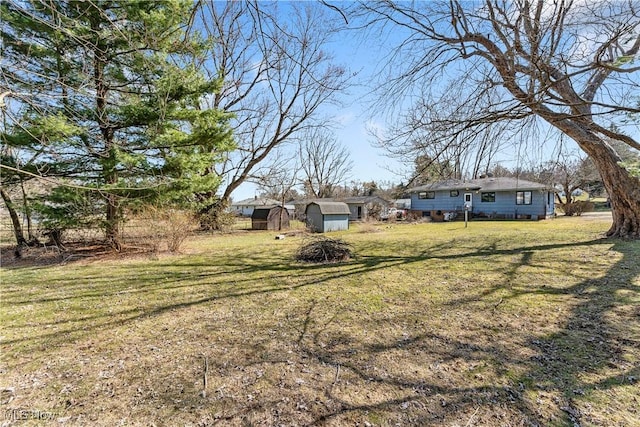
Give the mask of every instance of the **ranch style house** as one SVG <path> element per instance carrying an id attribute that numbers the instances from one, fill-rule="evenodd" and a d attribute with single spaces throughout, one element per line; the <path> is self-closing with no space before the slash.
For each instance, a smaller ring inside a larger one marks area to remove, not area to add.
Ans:
<path id="1" fill-rule="evenodd" d="M 467 180 L 447 180 L 419 186 L 411 189 L 411 210 L 414 215 L 426 217 L 430 217 L 435 221 L 457 218 L 464 215 L 465 210 L 469 211 L 470 217 L 498 219 L 525 219 L 538 220 L 552 217 L 555 213 L 554 196 L 553 189 L 547 185 L 515 178 L 499 177 L 486 178 Z"/>

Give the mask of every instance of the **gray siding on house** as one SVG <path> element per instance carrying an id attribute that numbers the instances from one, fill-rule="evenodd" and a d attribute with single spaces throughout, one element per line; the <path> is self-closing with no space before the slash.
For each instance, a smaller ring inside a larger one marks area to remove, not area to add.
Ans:
<path id="1" fill-rule="evenodd" d="M 490 177 L 465 181 L 455 180 L 447 180 L 416 187 L 411 192 L 412 210 L 438 214 L 453 211 L 462 211 L 464 207 L 465 194 L 471 194 L 472 202 L 472 211 L 473 215 L 502 218 L 525 218 L 540 219 L 552 216 L 554 212 L 553 194 L 546 185 L 516 178 L 503 177 L 499 178 Z M 517 204 L 517 192 L 526 192 L 527 198 L 530 193 L 530 204 Z M 495 199 L 491 201 L 482 201 L 482 193 L 495 193 Z M 421 199 L 419 194 L 430 194 L 436 195 L 431 199 Z M 457 196 L 451 197 L 451 191 L 458 192 Z"/>
<path id="2" fill-rule="evenodd" d="M 473 208 L 473 213 L 486 216 L 505 215 L 510 218 L 517 218 L 522 215 L 535 217 L 535 219 L 545 218 L 547 212 L 546 208 L 547 192 L 535 191 L 531 191 L 531 204 L 516 204 L 516 191 L 495 191 L 495 202 L 482 202 L 482 190 L 478 194 L 474 193 Z"/>
<path id="3" fill-rule="evenodd" d="M 459 211 L 463 210 L 464 202 L 464 192 L 460 191 L 458 196 L 454 197 L 450 197 L 450 191 L 435 191 L 435 199 L 419 199 L 419 193 L 413 193 L 411 196 L 411 210 L 426 211 L 438 210 L 447 211 Z"/>
<path id="4" fill-rule="evenodd" d="M 412 210 L 423 211 L 462 211 L 464 207 L 464 193 L 472 193 L 472 213 L 477 215 L 496 216 L 504 216 L 508 218 L 516 218 L 521 215 L 530 215 L 540 219 L 553 215 L 554 210 L 552 194 L 548 191 L 532 190 L 523 190 L 526 191 L 531 191 L 531 204 L 516 204 L 516 191 L 489 191 L 495 193 L 495 202 L 482 202 L 482 193 L 487 191 L 479 190 L 470 192 L 460 191 L 458 196 L 454 197 L 450 197 L 450 191 L 435 191 L 435 199 L 420 199 L 418 193 L 413 193 L 411 200 Z"/>
<path id="5" fill-rule="evenodd" d="M 350 220 L 354 221 L 357 220 L 364 220 L 369 219 L 372 215 L 376 215 L 378 220 L 380 214 L 386 213 L 393 204 L 385 199 L 378 196 L 358 196 L 354 197 L 348 197 L 340 200 L 348 205 L 350 212 Z"/>

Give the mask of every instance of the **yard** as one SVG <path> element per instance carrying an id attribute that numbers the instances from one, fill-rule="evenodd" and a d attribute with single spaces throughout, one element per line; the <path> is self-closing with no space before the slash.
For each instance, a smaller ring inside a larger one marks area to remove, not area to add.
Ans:
<path id="1" fill-rule="evenodd" d="M 351 243 L 356 258 L 342 264 L 316 265 L 296 263 L 292 256 L 307 236 L 301 235 L 274 240 L 275 232 L 240 232 L 193 238 L 180 255 L 74 258 L 61 265 L 6 265 L 2 270 L 0 386 L 5 424 L 40 425 L 49 418 L 57 425 L 142 425 L 387 426 L 404 425 L 451 426 L 639 426 L 640 422 L 640 242 L 600 239 L 610 224 L 608 218 L 564 217 L 540 222 L 470 222 L 412 224 L 356 225 L 347 232 L 330 233 Z"/>

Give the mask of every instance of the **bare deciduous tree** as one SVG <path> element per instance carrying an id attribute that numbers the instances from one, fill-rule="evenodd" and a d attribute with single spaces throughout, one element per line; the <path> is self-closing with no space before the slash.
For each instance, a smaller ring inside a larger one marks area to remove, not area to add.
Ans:
<path id="1" fill-rule="evenodd" d="M 256 174 L 256 169 L 271 156 L 277 148 L 295 140 L 297 135 L 312 127 L 321 125 L 323 120 L 321 107 L 336 100 L 336 95 L 344 89 L 348 78 L 344 68 L 334 65 L 331 56 L 323 49 L 334 31 L 334 24 L 323 15 L 327 8 L 318 8 L 311 4 L 295 3 L 284 5 L 254 1 L 222 2 L 203 2 L 198 7 L 194 22 L 200 22 L 204 31 L 213 41 L 209 57 L 202 65 L 213 75 L 219 75 L 224 82 L 222 91 L 210 101 L 210 105 L 234 114 L 233 127 L 238 149 L 230 153 L 223 163 L 210 168 L 206 173 L 215 173 L 223 176 L 227 184 L 220 196 L 220 204 L 206 207 L 203 213 L 224 209 L 233 191 Z"/>
<path id="2" fill-rule="evenodd" d="M 372 131 L 377 146 L 383 149 L 391 156 L 412 166 L 412 172 L 407 183 L 408 186 L 420 184 L 426 177 L 439 178 L 474 178 L 487 171 L 499 152 L 510 149 L 515 145 L 513 136 L 516 131 L 510 123 L 486 123 L 482 126 L 468 127 L 457 122 L 475 108 L 485 108 L 478 99 L 475 103 L 457 107 L 447 102 L 440 104 L 433 101 L 425 101 L 432 95 L 422 94 L 426 98 L 411 105 L 404 111 L 383 131 Z M 446 91 L 453 99 L 463 97 L 462 93 L 456 94 L 460 89 L 455 83 Z M 379 105 L 384 108 L 397 102 L 396 97 L 389 102 Z M 447 165 L 447 171 L 433 172 L 442 169 L 442 165 Z"/>
<path id="3" fill-rule="evenodd" d="M 437 1 L 402 3 L 383 1 L 361 3 L 359 11 L 371 28 L 394 32 L 399 45 L 389 59 L 389 73 L 385 87 L 401 103 L 411 102 L 418 127 L 429 132 L 429 142 L 446 146 L 455 142 L 455 137 L 467 142 L 495 126 L 503 126 L 522 135 L 527 123 L 537 127 L 543 122 L 572 138 L 594 163 L 610 196 L 614 221 L 607 236 L 640 238 L 640 181 L 619 163 L 620 157 L 606 140 L 614 140 L 640 150 L 640 144 L 627 134 L 609 126 L 624 115 L 639 112 L 637 101 L 639 68 L 636 61 L 640 47 L 640 9 L 634 0 L 619 0 L 591 2 L 550 2 L 542 0 L 520 0 L 509 2 L 486 0 L 482 2 Z"/>
<path id="4" fill-rule="evenodd" d="M 325 130 L 313 129 L 307 133 L 300 144 L 299 154 L 303 177 L 304 192 L 308 197 L 319 198 L 334 197 L 333 191 L 336 187 L 347 179 L 352 168 L 352 163 L 347 149 L 339 143 L 331 133 Z"/>
<path id="5" fill-rule="evenodd" d="M 275 199 L 284 202 L 292 200 L 299 196 L 298 192 L 295 187 L 300 184 L 300 179 L 299 174 L 301 170 L 298 161 L 297 155 L 289 153 L 277 157 L 275 161 L 266 167 L 260 168 L 258 172 L 250 181 L 258 185 L 258 192 L 261 197 Z"/>
<path id="6" fill-rule="evenodd" d="M 598 178 L 593 175 L 597 173 L 590 163 L 589 158 L 573 157 L 561 155 L 556 161 L 551 162 L 548 166 L 549 174 L 552 176 L 553 182 L 562 188 L 561 192 L 556 191 L 556 197 L 558 202 L 562 207 L 565 215 L 573 216 L 573 211 L 572 206 L 574 202 L 574 193 L 579 190 L 583 190 L 592 182 Z M 565 195 L 563 200 L 560 193 Z"/>
<path id="7" fill-rule="evenodd" d="M 256 183 L 264 196 L 278 200 L 283 208 L 287 200 L 291 200 L 296 193 L 294 187 L 299 184 L 299 173 L 301 169 L 296 154 L 283 154 L 273 156 L 277 159 L 267 166 L 260 168 L 258 174 L 249 180 Z M 284 211 L 280 210 L 279 229 L 281 231 L 283 220 Z"/>

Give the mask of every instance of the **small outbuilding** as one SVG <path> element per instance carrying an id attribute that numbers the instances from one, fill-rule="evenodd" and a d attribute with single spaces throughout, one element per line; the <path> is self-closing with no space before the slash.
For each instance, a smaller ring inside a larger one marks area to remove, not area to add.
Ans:
<path id="1" fill-rule="evenodd" d="M 277 230 L 288 229 L 290 225 L 289 213 L 287 209 L 281 206 L 272 206 L 268 207 L 255 207 L 251 216 L 253 230 Z"/>
<path id="2" fill-rule="evenodd" d="M 350 211 L 350 220 L 355 221 L 373 219 L 379 220 L 383 216 L 387 215 L 389 210 L 393 205 L 392 203 L 378 196 L 359 196 L 357 197 L 350 197 L 342 199 L 348 206 Z"/>
<path id="3" fill-rule="evenodd" d="M 324 233 L 324 232 L 348 230 L 349 226 L 349 220 L 350 210 L 347 204 L 342 202 L 326 201 L 315 201 L 308 204 L 305 210 L 307 224 L 309 228 L 316 232 Z"/>

